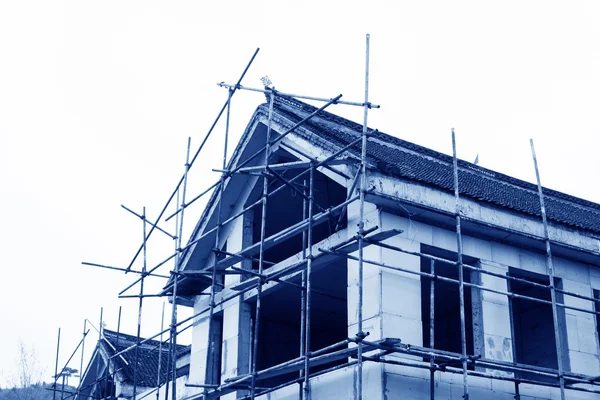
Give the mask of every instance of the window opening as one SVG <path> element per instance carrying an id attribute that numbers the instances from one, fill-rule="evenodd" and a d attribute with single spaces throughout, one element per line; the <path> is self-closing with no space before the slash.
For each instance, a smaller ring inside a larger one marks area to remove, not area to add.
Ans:
<path id="1" fill-rule="evenodd" d="M 459 287 L 458 283 L 449 282 L 441 280 L 435 280 L 434 315 L 434 349 L 462 354 Z M 427 277 L 421 277 L 421 306 L 423 341 L 425 348 L 430 346 L 430 285 L 431 279 Z M 473 299 L 477 300 L 478 296 L 472 296 L 472 289 L 468 286 L 464 286 L 464 295 L 466 338 L 467 355 L 474 355 L 473 334 Z M 447 263 L 435 261 L 435 275 L 452 279 L 458 281 L 458 267 Z M 457 253 L 452 252 L 429 246 L 423 245 L 420 252 L 452 261 L 457 260 Z M 431 258 L 421 257 L 421 272 L 431 273 Z M 472 274 L 477 272 L 465 268 L 463 275 L 465 283 L 470 283 Z M 463 256 L 463 263 L 474 266 L 478 264 L 478 260 L 468 256 Z M 469 365 L 469 369 L 474 368 Z"/>
<path id="2" fill-rule="evenodd" d="M 300 340 L 301 294 L 298 288 L 279 282 L 279 287 L 263 295 L 261 302 L 261 310 L 259 330 L 258 353 L 257 367 L 259 371 L 298 357 L 300 353 Z M 311 351 L 315 351 L 346 339 L 348 334 L 347 327 L 347 263 L 343 260 L 339 260 L 313 269 L 311 308 Z M 298 373 L 295 372 L 277 376 L 259 382 L 259 386 L 272 387 L 298 378 Z M 347 360 L 342 360 L 310 369 L 311 373 L 338 365 Z M 297 276 L 289 281 L 301 285 L 301 277 Z M 254 299 L 252 303 L 252 315 L 256 316 L 256 304 Z"/>
<path id="3" fill-rule="evenodd" d="M 554 330 L 552 304 L 519 298 L 511 298 L 511 311 L 513 324 L 515 360 L 519 363 L 548 368 L 558 369 L 557 352 Z M 530 285 L 526 283 L 514 281 L 509 281 L 510 292 L 519 295 L 547 301 L 551 301 L 551 295 L 549 287 L 544 288 Z M 549 282 L 549 276 L 534 273 L 514 268 L 509 268 L 509 275 L 547 286 Z M 563 347 L 566 356 L 568 352 L 565 333 L 561 332 L 565 324 L 565 316 L 563 307 L 558 307 L 559 334 L 564 344 Z M 521 372 L 516 372 L 517 377 L 528 379 L 552 382 L 557 382 L 552 378 L 547 378 L 533 373 Z M 556 293 L 557 302 L 563 302 L 561 293 Z M 558 289 L 561 285 L 560 279 L 555 278 L 555 284 Z M 567 363 L 568 357 L 562 356 L 565 361 L 564 369 L 568 370 Z"/>

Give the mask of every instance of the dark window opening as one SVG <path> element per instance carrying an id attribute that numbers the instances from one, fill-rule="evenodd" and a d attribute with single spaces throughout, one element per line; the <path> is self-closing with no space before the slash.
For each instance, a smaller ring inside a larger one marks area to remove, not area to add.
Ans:
<path id="1" fill-rule="evenodd" d="M 595 290 L 594 288 L 593 293 L 594 299 L 598 300 L 594 303 L 594 309 L 596 312 L 600 312 L 600 290 Z M 596 328 L 598 343 L 600 343 L 600 314 L 595 314 Z"/>
<path id="2" fill-rule="evenodd" d="M 223 319 L 221 314 L 213 316 L 210 329 L 211 335 L 209 339 L 209 344 L 205 382 L 208 384 L 220 385 L 221 381 L 222 357 L 223 329 Z"/>
<path id="3" fill-rule="evenodd" d="M 458 283 L 435 280 L 434 313 L 434 348 L 437 349 L 462 354 L 462 348 L 459 287 Z M 427 277 L 421 277 L 421 302 L 423 341 L 423 347 L 430 347 L 430 285 L 431 279 Z M 466 347 L 468 355 L 474 355 L 473 334 L 473 322 L 472 291 L 470 287 L 464 286 L 464 292 Z M 458 266 L 435 261 L 435 275 L 459 281 Z M 426 254 L 446 259 L 450 261 L 457 261 L 456 253 L 428 246 L 422 245 L 421 251 Z M 421 272 L 431 273 L 431 259 L 421 256 Z M 471 283 L 472 270 L 464 268 L 463 273 L 464 282 Z M 467 256 L 463 256 L 463 263 L 473 266 L 477 265 L 478 260 Z"/>
<path id="4" fill-rule="evenodd" d="M 113 381 L 111 377 L 110 376 L 108 380 L 104 379 L 98 384 L 99 388 L 99 398 L 102 399 L 112 399 L 116 398 L 116 388 Z"/>
<path id="5" fill-rule="evenodd" d="M 301 293 L 299 288 L 280 283 L 278 288 L 262 297 L 259 328 L 258 352 L 257 367 L 258 371 L 275 366 L 300 356 L 300 344 Z M 347 263 L 341 260 L 322 266 L 313 272 L 312 280 L 311 317 L 310 321 L 311 325 L 311 351 L 315 351 L 343 340 L 347 338 Z M 298 378 L 298 372 L 296 371 L 259 381 L 259 386 L 272 387 Z M 323 370 L 348 361 L 345 359 L 322 365 L 311 369 L 311 373 Z M 301 285 L 301 279 L 298 275 L 291 282 Z M 253 316 L 256 317 L 256 303 L 252 302 Z"/>
<path id="6" fill-rule="evenodd" d="M 511 310 L 513 323 L 515 360 L 519 363 L 547 368 L 558 369 L 557 350 L 555 338 L 552 304 L 519 298 L 511 298 Z M 547 301 L 551 301 L 551 294 L 549 288 L 543 288 L 516 281 L 509 281 L 510 292 L 519 295 Z M 526 279 L 531 282 L 546 285 L 550 284 L 548 276 L 533 273 L 513 268 L 509 268 L 510 276 Z M 516 372 L 517 377 L 541 381 L 546 381 L 556 383 L 556 379 L 525 372 Z M 565 326 L 564 308 L 557 308 L 559 329 Z M 568 349 L 566 341 L 566 335 L 559 332 L 563 345 L 564 353 L 568 355 Z M 563 357 L 564 370 L 568 370 L 567 363 L 567 357 Z M 555 286 L 560 287 L 560 279 L 555 278 Z M 562 296 L 557 292 L 557 302 L 562 302 Z"/>
<path id="7" fill-rule="evenodd" d="M 267 198 L 267 204 L 265 237 L 269 237 L 303 220 L 304 200 L 302 194 L 305 190 L 308 196 L 308 188 L 309 174 L 307 173 L 292 183 L 295 189 L 287 186 Z M 346 200 L 346 188 L 338 184 L 320 172 L 314 171 L 314 196 L 313 215 L 338 205 Z M 302 250 L 303 234 L 299 233 L 266 250 L 264 254 L 264 261 L 276 263 L 296 254 Z M 339 214 L 337 214 L 324 221 L 317 223 L 313 226 L 313 244 L 317 243 L 334 233 Z M 262 218 L 262 205 L 253 208 L 253 243 L 260 243 Z M 304 169 L 277 170 L 278 174 L 289 180 L 301 173 Z M 269 181 L 269 193 L 285 184 L 280 180 L 270 176 Z M 262 193 L 262 180 L 259 180 L 254 194 L 248 203 L 254 203 Z M 275 159 L 270 163 L 283 163 L 297 160 L 285 157 L 277 152 Z M 253 269 L 258 269 L 258 261 L 253 263 Z M 346 221 L 344 217 L 341 226 L 345 226 Z M 304 179 L 307 183 L 305 188 Z"/>

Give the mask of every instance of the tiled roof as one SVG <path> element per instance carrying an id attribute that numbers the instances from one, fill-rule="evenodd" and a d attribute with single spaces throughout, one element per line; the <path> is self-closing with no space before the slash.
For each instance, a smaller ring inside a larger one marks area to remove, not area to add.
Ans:
<path id="1" fill-rule="evenodd" d="M 140 346 L 139 351 L 139 356 L 136 380 L 138 386 L 152 387 L 156 387 L 158 366 L 159 365 L 160 341 L 154 340 L 150 340 Z M 123 357 L 118 356 L 112 359 L 116 364 L 116 368 L 121 370 L 124 377 L 124 383 L 133 384 L 134 378 L 134 369 L 136 358 L 136 350 L 134 349 L 122 354 Z M 121 351 L 137 343 L 137 337 L 104 329 L 104 337 L 115 347 L 117 351 Z M 160 384 L 164 384 L 168 363 L 168 352 L 169 348 L 168 343 L 163 343 L 162 347 L 161 370 Z M 190 352 L 190 346 L 178 345 L 176 353 L 178 358 Z M 116 352 L 109 346 L 104 344 L 104 348 L 111 357 Z M 123 360 L 123 358 L 127 361 L 127 365 Z M 178 377 L 184 373 L 178 373 Z"/>
<path id="2" fill-rule="evenodd" d="M 368 161 L 382 171 L 391 175 L 413 181 L 447 191 L 454 191 L 453 178 L 452 157 L 381 132 L 368 129 L 371 133 L 367 148 Z M 477 200 L 537 217 L 542 216 L 536 185 L 459 160 L 459 189 L 461 195 Z M 593 232 L 600 233 L 600 205 L 592 202 L 549 189 L 543 188 L 548 220 Z M 322 139 L 338 147 L 343 147 L 360 137 L 362 126 L 351 121 L 324 111 L 302 125 L 309 131 L 317 135 Z M 275 115 L 279 114 L 295 124 L 318 108 L 295 99 L 277 96 L 274 105 Z M 360 156 L 360 143 L 350 149 L 354 154 Z M 267 105 L 263 104 L 259 108 L 260 112 L 266 113 Z M 296 134 L 303 134 L 298 130 Z"/>

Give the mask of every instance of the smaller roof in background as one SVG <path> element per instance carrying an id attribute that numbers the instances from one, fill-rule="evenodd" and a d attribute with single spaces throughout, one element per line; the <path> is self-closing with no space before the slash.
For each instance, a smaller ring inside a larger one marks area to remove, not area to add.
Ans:
<path id="1" fill-rule="evenodd" d="M 158 340 L 149 340 L 139 346 L 139 350 L 136 381 L 138 386 L 152 387 L 156 387 L 159 362 L 159 358 L 161 359 L 160 366 L 161 370 L 159 384 L 163 384 L 166 380 L 169 352 L 169 346 L 168 339 L 162 343 Z M 104 339 L 110 343 L 112 347 L 103 342 L 103 349 L 108 353 L 109 357 L 137 343 L 137 337 L 105 329 L 104 332 Z M 136 359 L 136 348 L 124 353 L 120 356 L 112 358 L 117 370 L 121 370 L 124 379 L 123 383 L 133 384 Z M 176 350 L 176 357 L 179 358 L 191 352 L 191 346 L 187 345 L 177 345 Z M 178 377 L 184 374 L 184 371 L 178 372 Z"/>

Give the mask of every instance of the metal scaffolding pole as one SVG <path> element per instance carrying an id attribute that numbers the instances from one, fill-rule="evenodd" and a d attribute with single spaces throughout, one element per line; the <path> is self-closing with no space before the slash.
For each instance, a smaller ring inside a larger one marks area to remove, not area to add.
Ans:
<path id="1" fill-rule="evenodd" d="M 305 313 L 305 331 L 304 338 L 305 342 L 304 351 L 304 375 L 305 379 L 304 384 L 303 400 L 311 400 L 310 379 L 310 368 L 309 363 L 311 355 L 311 304 L 312 296 L 311 292 L 312 280 L 313 243 L 313 229 L 312 225 L 314 193 L 314 168 L 310 168 L 308 207 L 308 218 L 309 224 L 307 232 L 307 246 L 308 254 L 306 255 L 307 261 L 306 274 L 306 287 L 305 300 L 306 304 L 304 309 Z"/>
<path id="2" fill-rule="evenodd" d="M 117 267 L 94 263 L 84 262 L 80 263 L 83 265 L 98 267 L 107 269 L 120 271 L 124 272 L 135 273 L 141 275 L 142 271 L 133 270 L 133 269 L 128 270 L 124 268 Z M 155 274 L 149 272 L 145 273 L 145 277 L 151 277 L 170 278 L 167 275 Z M 134 282 L 138 284 L 139 281 Z"/>
<path id="3" fill-rule="evenodd" d="M 54 381 L 53 388 L 56 389 L 57 377 L 58 373 L 59 349 L 60 351 L 60 339 L 61 329 L 59 326 L 58 330 L 58 334 L 57 345 L 56 355 Z M 55 390 L 53 394 L 53 400 L 56 400 L 56 390 Z"/>
<path id="4" fill-rule="evenodd" d="M 457 263 L 459 279 L 460 320 L 461 326 L 461 342 L 462 358 L 463 380 L 463 400 L 469 400 L 469 395 L 468 378 L 467 367 L 468 363 L 466 343 L 466 334 L 464 288 L 463 246 L 462 242 L 461 225 L 459 184 L 458 177 L 458 166 L 456 148 L 456 142 L 454 128 L 452 128 L 453 168 L 454 184 L 455 206 L 456 231 L 457 245 Z"/>
<path id="5" fill-rule="evenodd" d="M 430 319 L 429 323 L 430 335 L 429 347 L 434 350 L 435 346 L 435 275 L 435 260 L 430 260 L 430 272 L 432 276 L 430 279 Z M 435 400 L 435 358 L 432 356 L 430 359 L 430 400 Z"/>
<path id="6" fill-rule="evenodd" d="M 156 400 L 159 400 L 160 393 L 159 389 L 161 385 L 161 372 L 162 356 L 163 334 L 160 335 L 159 350 L 158 365 L 157 369 L 156 394 Z M 165 304 L 164 301 L 162 305 L 161 320 L 161 331 L 163 331 L 164 327 Z M 166 376 L 165 378 L 165 384 L 167 381 Z"/>
<path id="7" fill-rule="evenodd" d="M 306 319 L 306 271 L 302 270 L 301 273 L 301 282 L 302 288 L 300 292 L 300 303 L 301 307 L 300 314 L 300 332 L 299 355 L 301 356 L 305 355 Z M 308 202 L 306 199 L 307 195 L 306 191 L 307 183 L 306 178 L 303 182 L 303 195 L 304 193 L 302 215 L 303 220 L 307 218 L 308 210 Z M 300 370 L 299 373 L 299 380 L 298 378 L 299 389 L 298 398 L 301 399 L 304 393 L 305 379 L 304 371 Z M 307 233 L 305 230 L 302 234 L 302 260 L 306 259 L 307 243 Z"/>
<path id="8" fill-rule="evenodd" d="M 205 376 L 205 384 L 212 385 L 218 383 L 218 375 L 222 371 L 215 371 L 208 365 L 208 361 L 219 355 L 215 348 L 222 345 L 213 341 L 214 319 L 214 311 L 215 305 L 214 301 L 217 288 L 217 264 L 219 260 L 219 252 L 221 248 L 220 242 L 221 220 L 222 207 L 226 175 L 222 174 L 219 186 L 219 194 L 217 206 L 217 216 L 215 236 L 215 245 L 213 250 L 214 258 L 211 270 L 211 282 L 209 308 L 208 329 L 208 341 L 207 366 Z M 227 146 L 228 142 L 230 118 L 232 89 L 229 89 L 228 94 L 225 133 L 224 147 L 222 165 L 223 170 L 227 167 Z M 204 388 L 205 397 L 209 387 Z"/>
<path id="9" fill-rule="evenodd" d="M 356 395 L 358 400 L 362 400 L 363 396 L 363 339 L 367 336 L 363 329 L 363 278 L 364 216 L 364 210 L 365 196 L 367 184 L 366 170 L 367 146 L 367 125 L 369 105 L 368 95 L 369 93 L 369 66 L 370 44 L 370 35 L 366 34 L 365 91 L 363 117 L 361 159 L 360 170 L 361 168 L 361 176 L 359 206 L 358 239 L 358 320 L 356 339 L 357 337 L 358 351 L 357 359 L 358 361 L 357 388 Z"/>
<path id="10" fill-rule="evenodd" d="M 251 399 L 254 400 L 256 393 L 256 382 L 257 364 L 259 340 L 260 318 L 261 299 L 262 289 L 262 281 L 259 281 L 258 290 L 256 301 L 254 329 L 251 374 Z M 261 233 L 259 257 L 259 269 L 258 273 L 262 275 L 264 266 L 264 250 L 266 234 L 266 226 L 268 183 L 268 176 L 265 172 L 263 176 L 262 207 L 261 224 Z M 271 147 L 270 137 L 271 133 L 273 112 L 273 106 L 275 94 L 270 92 L 269 105 L 269 110 L 265 149 L 265 165 L 268 165 Z"/>
<path id="11" fill-rule="evenodd" d="M 103 338 L 103 307 L 101 307 L 100 312 L 100 318 L 98 330 L 99 335 L 98 344 L 98 353 L 97 357 L 101 357 L 99 352 L 100 344 Z M 96 382 L 94 386 L 94 392 L 95 396 L 99 398 L 98 394 L 99 394 L 98 386 L 99 380 L 98 382 L 98 378 L 100 374 L 100 358 L 97 359 L 96 370 Z"/>
<path id="12" fill-rule="evenodd" d="M 122 306 L 119 306 L 118 317 L 117 324 L 117 328 L 116 345 L 118 349 L 120 339 L 121 331 L 121 322 L 122 310 Z M 117 373 L 117 368 L 114 368 L 112 373 L 113 377 L 113 385 L 114 383 L 114 378 Z M 107 369 L 110 363 L 110 359 L 108 359 L 107 362 Z"/>
<path id="13" fill-rule="evenodd" d="M 257 92 L 268 94 L 272 91 L 277 95 L 282 96 L 300 99 L 317 101 L 324 102 L 328 102 L 332 100 L 332 98 L 326 98 L 310 96 L 288 93 L 277 91 L 273 89 L 262 89 L 247 87 L 240 85 L 235 85 L 227 84 L 222 82 L 218 84 L 218 86 L 230 89 L 236 87 L 241 90 Z M 345 101 L 339 101 L 339 104 L 350 105 L 355 106 L 364 107 L 366 103 L 355 102 Z M 367 104 L 371 108 L 380 108 L 380 106 L 375 104 Z"/>
<path id="14" fill-rule="evenodd" d="M 104 385 L 103 398 L 110 398 L 112 395 L 108 393 L 108 386 L 110 371 L 109 364 L 107 361 L 105 368 Z"/>
<path id="15" fill-rule="evenodd" d="M 80 372 L 80 381 L 77 390 L 77 395 L 79 395 L 79 389 L 81 385 L 81 379 L 83 372 L 83 362 L 85 351 L 85 338 L 87 335 L 87 321 L 88 320 L 84 319 L 83 334 L 83 340 L 81 352 L 80 365 L 79 374 Z"/>
<path id="16" fill-rule="evenodd" d="M 172 328 L 170 323 L 169 327 L 166 331 L 164 327 L 161 329 L 160 336 L 162 338 L 163 333 L 169 332 L 167 361 L 166 367 L 165 384 L 165 400 L 169 400 L 169 383 L 171 376 L 171 370 L 173 365 L 176 365 L 172 361 Z M 179 231 L 180 216 L 178 213 L 175 220 L 175 228 L 176 236 Z M 179 245 L 179 241 L 177 236 L 174 242 L 174 250 L 176 255 L 178 253 Z M 176 195 L 176 199 L 175 208 L 179 208 L 180 198 L 180 191 L 178 190 Z M 174 265 L 173 270 L 178 272 L 178 263 L 177 258 L 174 261 Z M 177 278 L 177 275 L 172 275 L 176 278 Z"/>
<path id="17" fill-rule="evenodd" d="M 173 283 L 172 304 L 171 327 L 171 346 L 170 350 L 171 356 L 171 369 L 172 377 L 171 392 L 172 400 L 176 400 L 176 389 L 177 369 L 176 367 L 177 357 L 177 294 L 178 276 L 176 275 Z M 182 209 L 181 214 L 179 217 L 179 222 L 177 238 L 177 248 L 175 262 L 175 272 L 179 272 L 179 265 L 182 259 L 182 252 L 181 248 L 183 231 L 184 207 L 186 196 L 189 168 L 190 170 L 190 154 L 191 138 L 188 138 L 186 156 L 185 170 L 183 180 L 183 185 L 181 199 L 181 205 Z"/>
<path id="18" fill-rule="evenodd" d="M 536 155 L 533 140 L 530 138 L 530 145 L 535 169 L 540 206 L 544 232 L 546 256 L 546 264 L 548 273 L 552 307 L 554 333 L 557 352 L 557 359 L 559 375 L 559 380 L 561 399 L 565 400 L 565 382 L 563 374 L 564 372 L 561 335 L 560 336 L 556 296 L 554 276 L 554 268 L 550 243 L 546 211 L 544 198 Z"/>
<path id="19" fill-rule="evenodd" d="M 139 359 L 140 339 L 142 318 L 144 290 L 144 281 L 147 268 L 147 251 L 146 228 L 146 206 L 143 207 L 142 220 L 143 242 L 142 246 L 143 250 L 143 262 L 141 279 L 140 284 L 138 315 L 137 327 L 136 344 L 135 365 L 133 375 L 133 400 L 136 400 L 137 393 L 137 371 L 139 364 Z"/>

